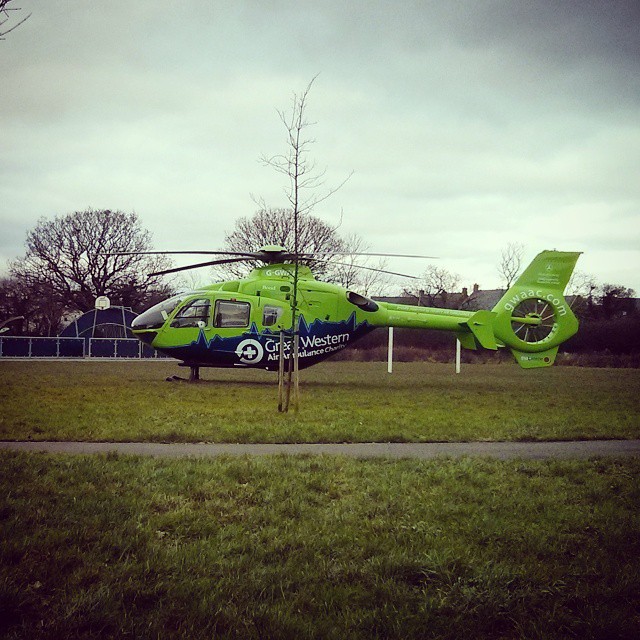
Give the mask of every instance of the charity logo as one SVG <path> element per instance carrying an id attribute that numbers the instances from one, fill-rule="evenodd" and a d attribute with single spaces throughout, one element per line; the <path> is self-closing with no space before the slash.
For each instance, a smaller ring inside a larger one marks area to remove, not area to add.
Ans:
<path id="1" fill-rule="evenodd" d="M 235 352 L 241 362 L 247 364 L 252 364 L 260 361 L 264 354 L 263 346 L 258 341 L 251 339 L 245 339 L 239 343 Z"/>

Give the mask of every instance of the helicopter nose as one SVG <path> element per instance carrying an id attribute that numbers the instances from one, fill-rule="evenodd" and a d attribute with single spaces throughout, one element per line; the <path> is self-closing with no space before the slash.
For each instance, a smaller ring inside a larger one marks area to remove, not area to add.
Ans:
<path id="1" fill-rule="evenodd" d="M 151 345 L 156 336 L 157 336 L 158 332 L 154 331 L 143 331 L 139 332 L 135 332 L 136 337 L 140 340 L 146 344 Z"/>

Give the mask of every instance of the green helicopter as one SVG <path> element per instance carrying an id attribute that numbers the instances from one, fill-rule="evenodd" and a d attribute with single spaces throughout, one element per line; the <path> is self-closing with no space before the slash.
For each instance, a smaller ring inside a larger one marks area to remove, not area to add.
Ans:
<path id="1" fill-rule="evenodd" d="M 190 367 L 195 378 L 200 367 L 249 367 L 278 371 L 281 349 L 285 360 L 291 357 L 291 340 L 281 340 L 281 333 L 291 334 L 293 316 L 299 341 L 298 362 L 301 369 L 311 366 L 350 346 L 377 327 L 400 327 L 454 332 L 464 349 L 492 349 L 509 348 L 520 366 L 527 369 L 553 365 L 560 344 L 576 333 L 578 322 L 563 294 L 579 256 L 579 252 L 542 251 L 491 310 L 469 311 L 425 307 L 379 302 L 337 285 L 317 280 L 309 267 L 298 265 L 295 279 L 296 261 L 318 258 L 311 254 L 294 254 L 272 244 L 254 252 L 147 252 L 165 253 L 213 254 L 224 258 L 158 272 L 154 275 L 211 265 L 256 260 L 264 263 L 245 278 L 213 284 L 166 300 L 145 311 L 133 321 L 132 332 L 143 342 Z M 296 303 L 295 317 L 292 308 L 293 299 Z M 294 297 L 294 280 L 298 284 Z"/>

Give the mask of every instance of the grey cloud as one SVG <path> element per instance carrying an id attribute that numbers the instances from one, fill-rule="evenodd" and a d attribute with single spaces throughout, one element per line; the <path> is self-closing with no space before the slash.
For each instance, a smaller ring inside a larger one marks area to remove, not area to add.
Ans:
<path id="1" fill-rule="evenodd" d="M 611 259 L 613 248 L 631 250 L 638 236 L 640 145 L 637 4 L 617 2 L 339 2 L 187 3 L 116 0 L 110 3 L 62 2 L 30 7 L 35 15 L 0 46 L 3 91 L 0 97 L 0 217 L 24 233 L 39 217 L 93 206 L 137 210 L 163 248 L 192 248 L 195 242 L 218 246 L 236 217 L 253 212 L 250 192 L 282 205 L 282 181 L 257 163 L 259 154 L 282 151 L 283 131 L 274 109 L 287 107 L 292 91 L 300 91 L 314 74 L 322 72 L 312 93 L 309 112 L 318 141 L 313 150 L 330 183 L 338 183 L 353 169 L 357 174 L 317 213 L 336 223 L 344 208 L 343 230 L 358 232 L 378 250 L 443 253 L 466 280 L 496 281 L 494 263 L 501 246 L 517 238 L 534 252 L 556 242 L 566 248 L 587 248 L 584 270 L 626 274 Z M 2 237 L 0 257 L 15 256 L 16 245 Z M 640 262 L 638 251 L 624 254 L 626 260 Z"/>

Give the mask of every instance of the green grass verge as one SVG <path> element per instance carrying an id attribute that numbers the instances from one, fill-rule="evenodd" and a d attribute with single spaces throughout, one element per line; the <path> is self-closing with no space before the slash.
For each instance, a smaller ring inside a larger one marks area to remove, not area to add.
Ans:
<path id="1" fill-rule="evenodd" d="M 502 462 L 478 459 L 423 461 L 352 460 L 338 457 L 279 457 L 174 461 L 111 456 L 77 457 L 0 453 L 0 636 L 7 638 L 271 638 L 477 638 L 635 638 L 640 624 L 640 460 Z"/>
<path id="2" fill-rule="evenodd" d="M 0 440 L 28 440 L 274 442 L 444 441 L 639 438 L 640 371 L 633 369 L 552 368 L 525 372 L 515 365 L 468 365 L 456 376 L 451 365 L 428 363 L 398 363 L 390 376 L 384 363 L 329 362 L 302 372 L 300 413 L 278 414 L 275 376 L 266 372 L 247 370 L 202 370 L 205 379 L 198 384 L 165 382 L 166 376 L 183 372 L 174 363 L 136 362 L 1 362 L 0 367 Z"/>

